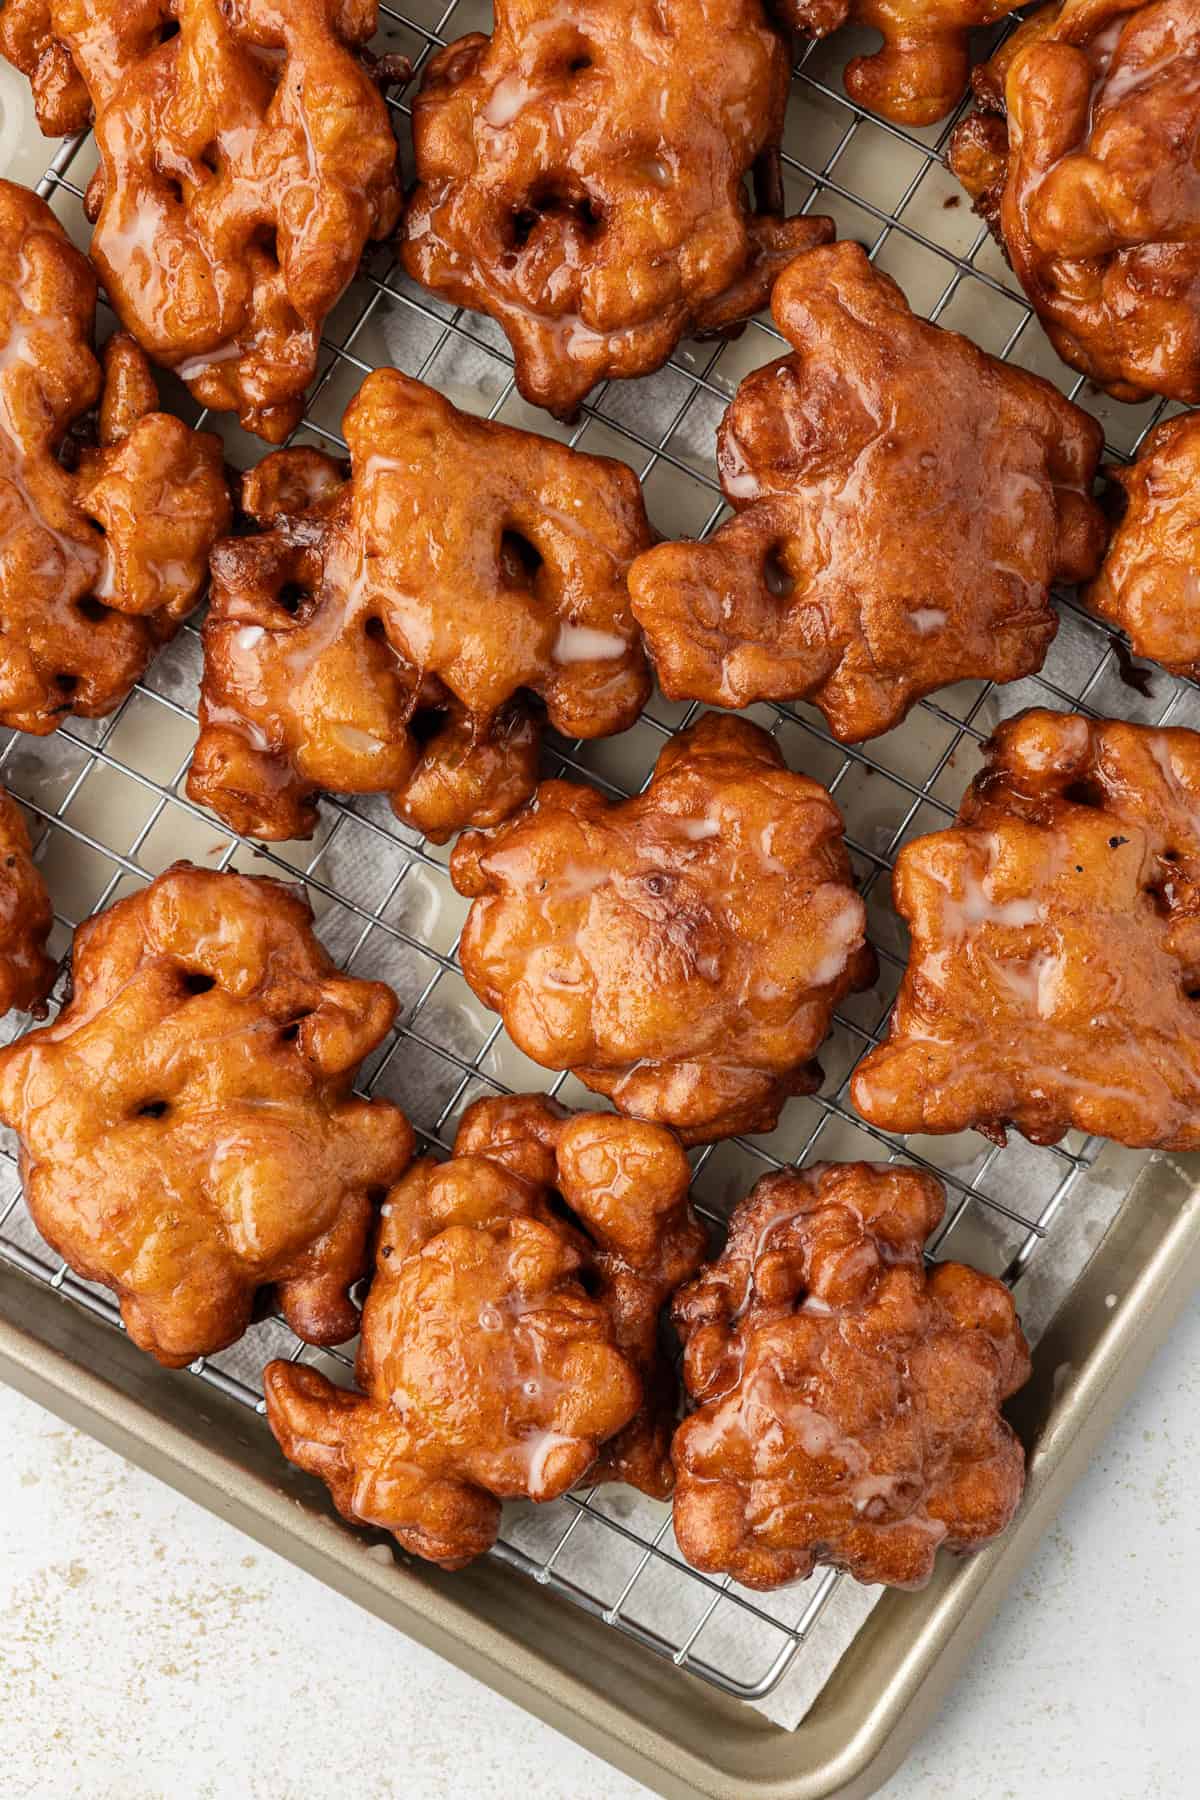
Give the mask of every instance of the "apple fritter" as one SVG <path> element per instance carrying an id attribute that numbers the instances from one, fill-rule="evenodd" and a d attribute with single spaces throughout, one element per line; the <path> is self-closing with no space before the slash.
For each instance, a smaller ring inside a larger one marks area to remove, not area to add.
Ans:
<path id="1" fill-rule="evenodd" d="M 97 277 L 43 200 L 19 185 L 0 180 L 0 724 L 45 736 L 69 716 L 94 717 L 113 712 L 204 592 L 210 548 L 229 526 L 231 514 L 220 440 L 158 410 L 158 394 L 146 358 L 129 337 L 119 333 L 105 345 L 102 368 L 93 351 Z"/>
<path id="2" fill-rule="evenodd" d="M 265 1377 L 269 1422 L 287 1457 L 325 1481 L 344 1517 L 391 1531 L 406 1549 L 449 1568 L 462 1567 L 495 1541 L 503 1498 L 550 1500 L 579 1481 L 623 1480 L 662 1498 L 672 1489 L 670 1443 L 677 1410 L 676 1380 L 658 1342 L 659 1313 L 674 1289 L 697 1270 L 706 1236 L 688 1205 L 689 1166 L 677 1138 L 663 1128 L 606 1114 L 573 1114 L 542 1095 L 476 1102 L 464 1116 L 450 1161 L 417 1163 L 385 1203 L 375 1276 L 364 1310 L 355 1393 L 336 1386 L 315 1369 L 277 1360 Z"/>
<path id="3" fill-rule="evenodd" d="M 1004 723 L 987 746 L 985 764 L 964 797 L 956 825 L 908 843 L 895 864 L 894 903 L 911 931 L 910 957 L 885 1042 L 862 1062 L 852 1081 L 853 1102 L 868 1121 L 894 1132 L 950 1133 L 973 1127 L 1001 1143 L 1010 1123 L 1036 1143 L 1054 1143 L 1073 1128 L 1138 1148 L 1200 1149 L 1200 734 L 1035 710 Z"/>
<path id="4" fill-rule="evenodd" d="M 819 1563 L 845 1569 L 861 1581 L 915 1589 L 929 1580 L 938 1548 L 961 1553 L 982 1546 L 1005 1528 L 1019 1504 L 1024 1482 L 1023 1448 L 998 1408 L 1030 1375 L 1029 1356 L 1010 1295 L 1001 1282 L 950 1261 L 925 1269 L 921 1247 L 944 1213 L 944 1193 L 934 1177 L 911 1168 L 861 1163 L 784 1171 L 763 1178 L 734 1212 L 727 1247 L 676 1299 L 672 1315 L 685 1342 L 684 1379 L 695 1408 L 675 1434 L 675 1533 L 684 1557 L 707 1574 L 730 1574 L 745 1587 L 771 1589 L 808 1576 Z"/>
<path id="5" fill-rule="evenodd" d="M 41 875 L 33 861 L 31 841 L 22 813 L 10 795 L 0 786 L 0 1016 L 15 1008 L 41 1018 L 46 1012 L 45 1002 L 54 978 L 55 964 L 44 948 L 54 920 L 50 897 Z"/>
<path id="6" fill-rule="evenodd" d="M 788 769 L 772 737 L 746 721 L 711 715 L 664 747 L 646 790 L 615 805 L 589 786 L 544 781 L 529 808 L 492 832 L 464 834 L 451 856 L 452 881 L 473 903 L 459 944 L 463 973 L 478 996 L 498 1012 L 518 1047 L 543 1066 L 571 1071 L 630 1115 L 673 1125 L 688 1143 L 772 1129 L 789 1094 L 812 1092 L 822 1077 L 814 1059 L 841 996 L 871 983 L 876 963 L 865 941 L 865 908 L 854 887 L 839 812 L 824 787 Z"/>
<path id="7" fill-rule="evenodd" d="M 723 490 L 736 515 L 705 541 L 660 544 L 640 557 L 629 577 L 633 604 L 667 696 L 738 708 L 760 700 L 809 700 L 821 709 L 838 739 L 854 742 L 890 730 L 920 697 L 961 679 L 1013 680 L 1038 670 L 1058 626 L 1049 586 L 1088 578 L 1098 566 L 1105 535 L 1103 516 L 1089 494 L 1103 442 L 1100 426 L 1044 380 L 989 356 L 965 338 L 913 315 L 900 289 L 854 244 L 843 242 L 798 257 L 778 280 L 771 303 L 775 321 L 794 349 L 743 380 L 719 430 L 718 459 Z"/>
<path id="8" fill-rule="evenodd" d="M 213 556 L 213 596 L 205 628 L 200 730 L 188 791 L 242 834 L 280 840 L 312 833 L 318 792 L 387 793 L 398 816 L 439 843 L 466 824 L 494 824 L 526 801 L 536 785 L 541 709 L 567 738 L 589 738 L 623 730 L 635 721 L 650 691 L 650 675 L 625 583 L 630 563 L 652 540 L 637 478 L 629 466 L 460 412 L 438 392 L 389 368 L 368 375 L 343 420 L 354 474 L 319 451 L 292 448 L 263 459 L 243 483 L 242 507 L 262 529 L 218 544 Z"/>
<path id="9" fill-rule="evenodd" d="M 759 0 L 588 0 L 564 9 L 557 0 L 497 0 L 493 36 L 465 36 L 429 59 L 412 112 L 417 177 L 405 224 L 404 260 L 409 273 L 449 301 L 492 315 L 510 338 L 521 394 L 563 418 L 572 418 L 589 390 L 603 378 L 640 376 L 660 367 L 684 335 L 729 332 L 764 306 L 776 274 L 795 252 L 833 237 L 832 221 L 809 216 L 785 218 L 779 153 L 789 81 L 787 49 Z M 744 193 L 747 177 L 754 177 L 755 205 Z"/>
<path id="10" fill-rule="evenodd" d="M 381 87 L 408 77 L 404 58 L 373 59 L 364 47 L 377 26 L 377 0 L 9 0 L 0 16 L 0 51 L 29 77 L 44 132 L 75 132 L 92 121 L 101 164 L 86 193 L 86 212 L 96 227 L 90 251 L 122 323 L 158 364 L 173 369 L 207 409 L 236 411 L 244 428 L 278 443 L 299 423 L 305 389 L 316 370 L 322 324 L 352 278 L 368 243 L 392 235 L 402 208 L 396 144 Z"/>
<path id="11" fill-rule="evenodd" d="M 1135 653 L 1183 677 L 1200 677 L 1200 413 L 1188 413 L 1161 423 L 1148 435 L 1132 464 L 1108 466 L 1104 472 L 1126 502 L 1099 573 L 1081 596 L 1090 610 L 1124 630 Z"/>
<path id="12" fill-rule="evenodd" d="M 895 122 L 917 128 L 931 125 L 953 111 L 968 87 L 970 31 L 996 23 L 1014 10 L 1010 0 L 776 0 L 776 11 L 790 25 L 812 37 L 822 38 L 846 24 L 879 32 L 885 41 L 877 51 L 850 59 L 842 76 L 848 95 L 860 105 Z"/>
<path id="13" fill-rule="evenodd" d="M 1200 150 L 1200 10 L 1192 0 L 1066 0 L 1035 12 L 972 77 L 981 108 L 955 128 L 949 162 L 999 240 L 1060 357 L 1119 400 L 1136 402 L 1157 394 L 1190 404 L 1200 402 L 1200 195 L 1195 172 Z"/>
<path id="14" fill-rule="evenodd" d="M 336 1343 L 354 1335 L 359 1318 L 348 1291 L 365 1271 L 373 1204 L 409 1164 L 413 1132 L 394 1105 L 351 1096 L 357 1065 L 383 1040 L 395 1017 L 396 999 L 387 985 L 341 976 L 316 937 L 303 892 L 275 881 L 177 864 L 146 887 L 86 922 L 75 935 L 71 997 L 54 1020 L 0 1052 L 0 1119 L 19 1134 L 26 1201 L 38 1230 L 79 1275 L 113 1290 L 132 1340 L 171 1367 L 233 1344 L 248 1326 L 258 1290 L 272 1288 L 291 1328 L 309 1343 Z"/>

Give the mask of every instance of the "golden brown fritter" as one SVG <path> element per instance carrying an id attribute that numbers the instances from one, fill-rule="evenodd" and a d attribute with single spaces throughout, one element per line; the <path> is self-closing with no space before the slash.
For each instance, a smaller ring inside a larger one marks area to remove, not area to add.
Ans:
<path id="1" fill-rule="evenodd" d="M 987 747 L 985 765 L 966 793 L 955 826 L 907 844 L 897 862 L 892 893 L 912 937 L 910 958 L 885 1043 L 862 1062 L 851 1085 L 854 1102 L 865 1118 L 888 1131 L 950 1133 L 972 1126 L 1000 1142 L 1009 1123 L 1036 1143 L 1054 1143 L 1072 1127 L 1139 1148 L 1200 1149 L 1200 735 L 1034 710 L 1002 725 Z"/>
<path id="2" fill-rule="evenodd" d="M 969 32 L 998 22 L 1013 10 L 1010 0 L 776 0 L 775 10 L 791 26 L 814 37 L 823 38 L 846 23 L 883 34 L 884 43 L 876 52 L 851 59 L 846 65 L 843 78 L 848 95 L 860 105 L 898 123 L 920 128 L 936 122 L 952 111 L 967 89 Z"/>
<path id="3" fill-rule="evenodd" d="M 39 734 L 52 733 L 67 714 L 94 717 L 113 711 L 202 594 L 211 544 L 229 526 L 230 510 L 219 440 L 161 412 L 147 361 L 129 338 L 118 334 L 105 347 L 103 372 L 91 349 L 98 284 L 86 258 L 72 246 L 45 201 L 16 184 L 0 180 L 0 724 Z M 92 408 L 98 408 L 96 444 L 75 433 Z"/>
<path id="4" fill-rule="evenodd" d="M 749 722 L 711 715 L 664 747 L 647 790 L 614 806 L 592 788 L 559 781 L 543 782 L 533 803 L 505 827 L 461 837 L 450 860 L 453 885 L 474 900 L 459 944 L 463 974 L 478 996 L 498 1011 L 518 1048 L 546 1067 L 568 1069 L 627 1113 L 673 1125 L 688 1143 L 772 1128 L 788 1095 L 813 1091 L 821 1077 L 814 1059 L 840 997 L 872 980 L 875 961 L 865 942 L 865 908 L 854 890 L 837 807 L 820 785 L 787 769 L 773 740 Z"/>
<path id="5" fill-rule="evenodd" d="M 581 1480 L 626 1480 L 660 1497 L 671 1490 L 670 1440 L 676 1412 L 675 1380 L 657 1342 L 658 1315 L 669 1294 L 701 1264 L 705 1235 L 687 1205 L 688 1165 L 677 1139 L 661 1128 L 604 1114 L 571 1114 L 542 1095 L 478 1102 L 465 1113 L 451 1161 L 417 1163 L 386 1203 L 375 1277 L 364 1309 L 355 1394 L 336 1387 L 316 1370 L 278 1360 L 264 1376 L 269 1422 L 286 1456 L 326 1482 L 340 1511 L 353 1522 L 389 1529 L 406 1549 L 453 1569 L 488 1549 L 497 1535 L 501 1498 L 550 1500 Z"/>
<path id="6" fill-rule="evenodd" d="M 998 1409 L 1029 1377 L 1029 1356 L 1010 1295 L 1000 1282 L 955 1262 L 924 1269 L 921 1246 L 943 1215 L 944 1194 L 936 1179 L 910 1168 L 859 1163 L 780 1172 L 762 1179 L 734 1212 L 726 1250 L 677 1296 L 672 1315 L 685 1343 L 684 1379 L 696 1408 L 675 1433 L 675 1533 L 684 1557 L 706 1573 L 729 1573 L 743 1586 L 767 1590 L 810 1575 L 818 1563 L 846 1569 L 860 1581 L 914 1589 L 929 1580 L 938 1547 L 960 1552 L 980 1547 L 1005 1528 L 1019 1504 L 1024 1478 L 1024 1450 Z"/>
<path id="7" fill-rule="evenodd" d="M 765 304 L 774 276 L 794 253 L 834 235 L 831 220 L 784 217 L 778 150 L 788 90 L 788 53 L 758 0 L 586 0 L 565 10 L 556 0 L 498 0 L 493 37 L 465 36 L 430 59 L 412 113 L 418 184 L 410 199 L 403 259 L 410 274 L 454 303 L 490 314 L 504 328 L 514 350 L 517 383 L 525 398 L 569 419 L 594 383 L 606 378 L 643 375 L 659 367 L 684 335 L 736 328 Z M 758 205 L 751 211 L 743 186 L 752 171 Z"/>
<path id="8" fill-rule="evenodd" d="M 1191 0 L 1070 0 L 1036 12 L 972 78 L 982 107 L 955 129 L 949 163 L 998 237 L 1060 357 L 1119 399 L 1132 402 L 1156 394 L 1191 403 L 1200 401 L 1200 194 L 1194 173 L 1200 152 L 1200 8 Z"/>
<path id="9" fill-rule="evenodd" d="M 1162 423 L 1148 435 L 1132 465 L 1106 467 L 1105 475 L 1123 491 L 1126 509 L 1112 536 L 1102 568 L 1081 597 L 1093 611 L 1125 631 L 1136 654 L 1152 660 L 1176 674 L 1194 679 L 1200 675 L 1200 413 L 1189 413 Z"/>
<path id="10" fill-rule="evenodd" d="M 0 1119 L 19 1134 L 26 1201 L 38 1229 L 79 1275 L 113 1289 L 132 1339 L 170 1367 L 234 1343 L 248 1325 L 257 1289 L 273 1286 L 289 1326 L 310 1343 L 334 1343 L 353 1336 L 359 1322 L 347 1290 L 365 1271 L 373 1195 L 398 1178 L 411 1157 L 412 1131 L 396 1107 L 350 1096 L 357 1065 L 386 1036 L 397 1006 L 390 988 L 340 975 L 315 936 L 303 893 L 279 882 L 179 865 L 81 927 L 75 937 L 72 997 L 54 1021 L 0 1052 Z"/>
<path id="11" fill-rule="evenodd" d="M 282 451 L 264 460 L 245 481 L 242 506 L 265 528 L 258 536 L 229 539 L 214 552 L 198 742 L 188 792 L 244 834 L 274 839 L 309 835 L 315 824 L 318 791 L 387 792 L 398 815 L 439 842 L 466 824 L 494 824 L 524 802 L 535 788 L 540 730 L 527 702 L 537 695 L 555 728 L 571 738 L 609 734 L 633 724 L 649 694 L 649 672 L 625 586 L 629 564 L 652 540 L 637 478 L 626 465 L 461 413 L 433 389 L 388 368 L 369 375 L 343 420 L 354 474 L 312 449 Z"/>
<path id="12" fill-rule="evenodd" d="M 55 963 L 44 951 L 53 921 L 51 900 L 41 875 L 33 862 L 30 837 L 20 810 L 7 792 L 0 786 L 0 1016 L 14 1008 L 41 1017 L 47 1012 L 45 1002 L 55 975 Z"/>
<path id="13" fill-rule="evenodd" d="M 697 1272 L 707 1249 L 707 1234 L 688 1203 L 690 1169 L 677 1137 L 665 1127 L 606 1114 L 572 1113 L 544 1095 L 480 1101 L 467 1110 L 456 1139 L 455 1156 L 484 1156 L 556 1193 L 586 1241 L 585 1266 L 591 1292 L 611 1313 L 617 1346 L 640 1375 L 643 1399 L 633 1418 L 604 1445 L 590 1478 L 595 1481 L 620 1480 L 658 1498 L 668 1497 L 674 1484 L 669 1446 L 678 1414 L 678 1384 L 669 1358 L 661 1350 L 659 1326 L 663 1307 L 679 1286 Z"/>
<path id="14" fill-rule="evenodd" d="M 276 443 L 298 423 L 304 390 L 315 371 L 322 323 L 353 275 L 367 243 L 391 235 L 401 210 L 396 143 L 378 83 L 407 76 L 402 58 L 376 66 L 362 48 L 377 26 L 375 0 L 36 0 L 9 0 L 2 15 L 0 50 L 30 77 L 43 131 L 75 131 L 93 114 L 101 165 L 86 198 L 95 227 L 91 253 L 121 321 L 156 362 L 177 372 L 204 407 L 236 410 L 244 427 Z"/>
<path id="15" fill-rule="evenodd" d="M 92 106 L 87 87 L 67 45 L 56 37 L 52 14 L 52 0 L 7 0 L 0 12 L 0 53 L 30 80 L 38 124 L 47 136 L 69 136 L 85 130 L 92 120 Z"/>
<path id="16" fill-rule="evenodd" d="M 1048 596 L 1051 581 L 1080 581 L 1096 571 L 1104 542 L 1103 517 L 1089 495 L 1103 441 L 1100 426 L 1043 380 L 988 356 L 965 338 L 915 317 L 894 281 L 871 266 L 860 246 L 844 242 L 797 257 L 774 287 L 772 314 L 795 350 L 744 379 L 719 429 L 718 458 L 724 494 L 738 514 L 706 541 L 663 544 L 642 555 L 629 575 L 632 600 L 667 696 L 739 708 L 761 699 L 812 701 L 840 740 L 855 741 L 887 731 L 922 696 L 964 677 L 1007 682 L 1038 670 L 1058 624 Z"/>

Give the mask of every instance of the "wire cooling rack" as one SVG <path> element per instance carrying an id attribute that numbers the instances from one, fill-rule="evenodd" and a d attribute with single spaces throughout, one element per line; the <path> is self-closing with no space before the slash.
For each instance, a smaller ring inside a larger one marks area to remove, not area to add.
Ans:
<path id="1" fill-rule="evenodd" d="M 463 982 L 454 953 L 465 906 L 449 885 L 446 854 L 398 823 L 382 798 L 326 801 L 312 842 L 263 848 L 232 836 L 182 791 L 194 738 L 201 647 L 195 621 L 162 654 L 117 714 L 102 721 L 71 720 L 52 739 L 0 738 L 0 779 L 26 804 L 56 908 L 55 947 L 65 953 L 72 928 L 177 859 L 304 880 L 327 948 L 355 975 L 389 980 L 402 1001 L 398 1026 L 364 1070 L 363 1090 L 401 1103 L 428 1144 L 448 1150 L 462 1109 L 485 1092 L 549 1087 L 567 1101 L 597 1103 L 569 1077 L 555 1079 L 520 1055 Z M 874 990 L 845 1000 L 822 1058 L 827 1076 L 820 1095 L 792 1101 L 770 1138 L 723 1143 L 695 1154 L 697 1204 L 717 1227 L 760 1174 L 793 1161 L 905 1157 L 940 1174 L 948 1190 L 947 1217 L 931 1247 L 1016 1281 L 1043 1251 L 1064 1198 L 1093 1158 L 1094 1144 L 1077 1136 L 1054 1148 L 988 1146 L 980 1137 L 893 1140 L 855 1116 L 845 1098 L 855 1061 L 881 1037 L 905 958 L 903 929 L 890 911 L 887 872 L 904 841 L 949 821 L 995 722 L 1034 702 L 1157 722 L 1200 726 L 1198 690 L 1155 669 L 1142 680 L 1114 633 L 1062 597 L 1061 628 L 1041 674 L 1002 689 L 964 682 L 920 703 L 903 726 L 863 747 L 839 747 L 809 707 L 759 706 L 750 713 L 775 735 L 790 764 L 822 780 L 841 804 L 882 970 Z M 733 343 L 685 343 L 657 376 L 598 388 L 573 429 L 560 426 L 519 399 L 503 335 L 486 318 L 454 310 L 412 284 L 386 252 L 367 263 L 329 322 L 307 416 L 294 441 L 337 447 L 343 408 L 367 370 L 387 361 L 440 388 L 463 407 L 629 461 L 642 477 L 651 518 L 667 535 L 702 535 L 724 514 L 712 462 L 716 425 L 741 376 L 781 350 L 770 322 L 757 322 Z M 1112 459 L 1128 458 L 1164 408 L 1113 403 L 1058 362 L 1004 263 L 941 161 L 952 123 L 916 133 L 884 123 L 847 100 L 840 66 L 877 39 L 849 31 L 804 51 L 796 69 L 783 156 L 789 209 L 827 212 L 901 283 L 916 309 L 1051 381 L 1103 420 Z M 676 1552 L 668 1509 L 626 1489 L 602 1487 L 541 1507 L 509 1506 L 495 1555 L 726 1692 L 751 1700 L 767 1697 L 794 1661 L 841 1577 L 830 1572 L 799 1589 L 764 1597 L 687 1569 Z M 615 796 L 642 787 L 664 742 L 697 712 L 655 697 L 634 730 L 601 743 L 549 742 L 549 768 L 588 779 Z M 353 1354 L 304 1347 L 278 1318 L 257 1325 L 233 1351 L 193 1364 L 193 1375 L 263 1413 L 259 1369 L 273 1355 L 314 1362 L 347 1383 Z M 119 1326 L 110 1295 L 74 1277 L 37 1236 L 21 1199 L 11 1139 L 0 1162 L 0 1256 Z M 406 51 L 418 69 L 437 46 L 490 23 L 480 0 L 414 1 L 407 15 L 382 5 L 381 48 Z M 88 136 L 63 145 L 38 185 L 78 241 L 87 244 L 80 202 L 96 156 Z M 264 449 L 224 419 L 204 418 L 224 436 L 231 462 L 247 467 Z M 192 421 L 203 417 L 178 385 L 164 380 L 164 401 Z M 407 96 L 392 100 L 404 157 L 410 156 Z M 2 1034 L 11 1038 L 28 1022 L 9 1018 Z"/>

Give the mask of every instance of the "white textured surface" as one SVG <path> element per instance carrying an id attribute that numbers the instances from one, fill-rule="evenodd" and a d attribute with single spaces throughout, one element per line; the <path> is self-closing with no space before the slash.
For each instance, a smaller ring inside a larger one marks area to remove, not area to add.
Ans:
<path id="1" fill-rule="evenodd" d="M 266 1800 L 474 1799 L 627 1800 L 644 1790 L 27 1401 L 0 1388 L 0 1789 L 7 1800 Z M 1195 1653 L 1194 1602 L 1200 1579 L 1194 1500 L 1200 1477 L 1200 1302 L 1195 1302 L 1003 1611 L 933 1730 L 885 1791 L 887 1800 L 1171 1800 L 1194 1791 L 1200 1670 Z"/>

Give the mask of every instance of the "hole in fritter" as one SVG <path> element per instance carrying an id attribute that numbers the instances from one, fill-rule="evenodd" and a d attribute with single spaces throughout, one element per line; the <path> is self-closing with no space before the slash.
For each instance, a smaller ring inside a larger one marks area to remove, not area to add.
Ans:
<path id="1" fill-rule="evenodd" d="M 109 617 L 109 609 L 101 602 L 92 596 L 85 596 L 77 602 L 77 611 L 84 620 L 90 623 L 98 623 Z"/>
<path id="2" fill-rule="evenodd" d="M 531 541 L 520 532 L 507 527 L 501 534 L 499 557 L 501 575 L 507 586 L 525 588 L 531 585 L 543 563 L 543 559 Z"/>
<path id="3" fill-rule="evenodd" d="M 524 248 L 539 220 L 540 212 L 528 206 L 520 209 L 513 214 L 512 227 L 514 244 L 518 248 Z"/>
<path id="4" fill-rule="evenodd" d="M 213 989 L 216 985 L 215 978 L 208 974 L 198 971 L 194 971 L 185 975 L 183 983 L 185 990 L 192 995 L 201 995 Z"/>
<path id="5" fill-rule="evenodd" d="M 1103 787 L 1094 778 L 1084 777 L 1071 782 L 1062 792 L 1062 798 L 1068 803 L 1084 807 L 1101 808 L 1105 805 L 1106 797 Z"/>
<path id="6" fill-rule="evenodd" d="M 156 1119 L 161 1119 L 169 1110 L 169 1102 L 160 1099 L 145 1102 L 137 1108 L 137 1116 Z"/>
<path id="7" fill-rule="evenodd" d="M 763 576 L 765 586 L 771 595 L 778 598 L 787 598 L 794 590 L 795 584 L 781 557 L 779 547 L 775 547 L 768 551 L 764 559 Z"/>
<path id="8" fill-rule="evenodd" d="M 524 247 L 541 219 L 548 216 L 573 217 L 588 236 L 594 236 L 602 229 L 604 221 L 602 210 L 587 194 L 564 192 L 548 185 L 529 196 L 527 204 L 513 212 L 511 224 L 514 246 L 519 249 Z"/>
<path id="9" fill-rule="evenodd" d="M 440 735 L 448 724 L 449 715 L 447 711 L 431 707 L 416 710 L 409 722 L 408 728 L 411 735 L 418 745 L 423 746 L 428 744 Z"/>

